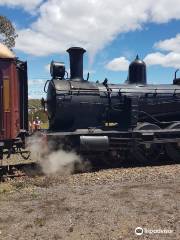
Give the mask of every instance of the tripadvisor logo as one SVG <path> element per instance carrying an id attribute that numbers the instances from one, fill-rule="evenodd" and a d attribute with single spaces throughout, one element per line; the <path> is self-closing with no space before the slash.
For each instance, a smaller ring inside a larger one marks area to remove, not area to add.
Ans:
<path id="1" fill-rule="evenodd" d="M 138 226 L 135 230 L 135 234 L 139 236 L 143 234 L 144 230 L 143 232 L 143 228 L 139 227 Z"/>
<path id="2" fill-rule="evenodd" d="M 144 229 L 141 227 L 136 227 L 135 230 L 135 234 L 139 236 L 143 234 L 169 234 L 173 233 L 173 230 L 169 229 L 150 229 L 144 228 Z"/>

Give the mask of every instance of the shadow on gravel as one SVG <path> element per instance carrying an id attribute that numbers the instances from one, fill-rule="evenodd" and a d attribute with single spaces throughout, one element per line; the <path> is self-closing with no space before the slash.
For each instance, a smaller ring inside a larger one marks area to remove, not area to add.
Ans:
<path id="1" fill-rule="evenodd" d="M 111 160 L 104 162 L 99 159 L 94 160 L 91 165 L 91 169 L 88 171 L 99 171 L 103 169 L 120 168 L 134 168 L 139 167 L 158 166 L 179 164 L 180 162 L 180 161 L 174 161 L 168 158 L 167 156 L 163 155 L 159 158 L 159 160 L 155 162 L 154 161 L 150 162 L 139 162 L 131 160 L 118 161 L 112 160 Z M 74 173 L 79 173 L 78 171 Z"/>
<path id="2" fill-rule="evenodd" d="M 137 162 L 130 160 L 121 161 L 109 160 L 103 161 L 102 159 L 98 158 L 94 158 L 86 163 L 80 164 L 80 165 L 75 163 L 74 170 L 69 174 L 77 174 L 82 173 L 99 171 L 103 169 L 122 168 L 131 168 L 142 167 L 153 166 L 157 166 L 170 165 L 177 164 L 180 162 L 176 162 L 169 159 L 165 156 L 161 156 L 161 158 L 156 162 L 145 162 L 143 163 Z M 38 163 L 32 162 L 34 163 L 24 163 L 6 166 L 1 166 L 0 169 L 0 181 L 4 181 L 4 179 L 8 177 L 10 178 L 21 177 L 25 176 L 30 177 L 43 176 L 44 174 L 41 167 Z M 63 173 L 59 173 L 60 176 Z"/>

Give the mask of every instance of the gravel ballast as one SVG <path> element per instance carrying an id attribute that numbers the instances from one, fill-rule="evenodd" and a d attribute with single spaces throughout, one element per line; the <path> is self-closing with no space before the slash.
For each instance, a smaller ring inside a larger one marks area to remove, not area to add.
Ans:
<path id="1" fill-rule="evenodd" d="M 116 240 L 121 239 L 172 239 L 180 239 L 180 223 L 179 214 L 180 206 L 179 202 L 180 198 L 180 165 L 175 164 L 173 165 L 138 167 L 132 167 L 102 170 L 94 172 L 65 175 L 42 176 L 28 177 L 7 180 L 5 183 L 0 183 L 0 239 L 8 240 L 15 239 L 36 239 L 40 240 L 57 239 L 85 239 L 89 240 L 102 239 L 112 239 Z M 140 236 L 135 235 L 135 228 L 142 227 L 145 232 Z"/>

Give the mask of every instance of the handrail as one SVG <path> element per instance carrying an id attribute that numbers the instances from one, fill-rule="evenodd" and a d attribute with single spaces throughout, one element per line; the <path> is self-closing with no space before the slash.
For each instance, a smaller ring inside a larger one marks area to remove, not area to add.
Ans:
<path id="1" fill-rule="evenodd" d="M 44 86 L 44 92 L 47 93 L 46 85 L 47 87 L 47 84 L 52 80 L 47 80 Z"/>
<path id="2" fill-rule="evenodd" d="M 170 89 L 169 91 L 171 91 L 171 92 L 157 92 L 157 89 L 154 89 L 154 92 L 149 92 L 133 91 L 120 91 L 117 93 L 125 94 L 123 93 L 129 94 L 134 93 L 148 95 L 152 94 L 153 95 L 171 95 L 175 96 L 180 95 L 180 90 L 179 88 L 179 93 L 178 93 L 176 88 L 176 92 L 173 88 L 172 92 Z M 108 92 L 103 90 L 97 89 L 82 89 L 82 88 L 80 89 L 76 88 L 78 89 L 73 88 L 73 89 L 68 90 L 58 89 L 54 89 L 59 92 L 63 92 L 66 91 L 71 93 L 72 94 L 73 92 L 77 92 L 79 95 L 81 92 L 85 92 L 88 93 L 86 92 L 93 93 L 91 92 L 99 93 L 97 92 L 106 93 Z M 158 90 L 160 90 L 159 88 Z M 162 88 L 161 90 L 163 90 Z"/>

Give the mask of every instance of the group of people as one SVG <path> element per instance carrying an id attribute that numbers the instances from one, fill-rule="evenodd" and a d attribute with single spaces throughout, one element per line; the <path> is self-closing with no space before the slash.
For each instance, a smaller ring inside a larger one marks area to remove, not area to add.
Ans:
<path id="1" fill-rule="evenodd" d="M 29 128 L 30 132 L 34 132 L 40 130 L 41 128 L 41 121 L 38 116 L 32 121 L 33 122 L 29 121 Z"/>

